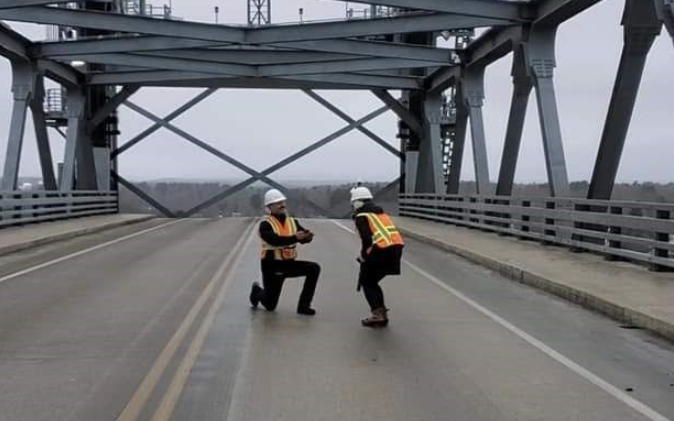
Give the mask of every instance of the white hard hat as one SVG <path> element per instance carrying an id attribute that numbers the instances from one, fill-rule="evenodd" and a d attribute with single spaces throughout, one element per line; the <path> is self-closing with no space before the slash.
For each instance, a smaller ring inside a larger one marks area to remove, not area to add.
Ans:
<path id="1" fill-rule="evenodd" d="M 270 189 L 265 193 L 264 200 L 264 206 L 269 206 L 269 205 L 283 201 L 287 200 L 286 199 L 285 195 L 283 193 L 276 189 Z"/>
<path id="2" fill-rule="evenodd" d="M 351 190 L 351 200 L 349 201 L 353 202 L 359 200 L 373 199 L 373 195 L 367 187 L 357 187 Z"/>

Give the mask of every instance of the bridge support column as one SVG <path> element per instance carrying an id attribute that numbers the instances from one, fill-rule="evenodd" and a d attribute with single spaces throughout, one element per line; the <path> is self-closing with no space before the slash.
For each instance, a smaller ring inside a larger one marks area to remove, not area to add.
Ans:
<path id="1" fill-rule="evenodd" d="M 45 116 L 44 107 L 44 76 L 38 75 L 35 81 L 35 88 L 33 96 L 29 105 L 32 113 L 35 133 L 43 180 L 43 188 L 46 190 L 57 190 L 57 185 L 54 171 L 53 162 Z"/>
<path id="2" fill-rule="evenodd" d="M 449 164 L 450 171 L 447 183 L 447 194 L 459 194 L 460 188 L 460 180 L 465 146 L 465 142 L 468 125 L 469 112 L 463 93 L 463 88 L 460 84 L 456 84 L 456 96 L 455 100 L 456 108 L 455 136 L 452 143 L 452 153 Z"/>
<path id="3" fill-rule="evenodd" d="M 622 23 L 624 27 L 624 44 L 619 67 L 594 169 L 588 193 L 588 199 L 610 199 L 617 174 L 625 142 L 631 121 L 648 54 L 656 38 L 661 33 L 662 23 L 658 17 L 654 2 L 647 2 L 636 0 L 627 0 Z"/>
<path id="4" fill-rule="evenodd" d="M 18 179 L 21 155 L 22 151 L 26 119 L 28 108 L 32 98 L 35 86 L 36 71 L 33 65 L 29 63 L 19 62 L 11 62 L 13 80 L 12 91 L 14 100 L 9 132 L 2 183 L 2 190 L 16 190 L 18 186 Z"/>
<path id="5" fill-rule="evenodd" d="M 86 123 L 85 117 L 86 105 L 86 98 L 82 92 L 71 89 L 68 93 L 68 126 L 63 170 L 60 182 L 60 191 L 70 191 L 76 189 L 93 190 L 97 190 L 96 172 L 93 153 L 93 147 L 85 129 Z M 75 173 L 78 177 L 75 181 Z"/>
<path id="6" fill-rule="evenodd" d="M 517 163 L 529 99 L 533 87 L 533 83 L 526 66 L 523 50 L 521 44 L 514 49 L 512 72 L 513 82 L 513 93 L 505 141 L 501 162 L 496 194 L 500 196 L 511 196 L 512 194 Z"/>
<path id="7" fill-rule="evenodd" d="M 484 75 L 485 69 L 483 67 L 475 69 L 467 68 L 460 82 L 462 86 L 463 94 L 463 98 L 467 107 L 470 123 L 473 152 L 477 194 L 490 194 L 491 192 L 486 143 L 482 110 L 485 96 L 484 89 Z"/>
<path id="8" fill-rule="evenodd" d="M 663 22 L 671 37 L 674 43 L 674 0 L 654 0 L 658 15 L 661 21 Z"/>
<path id="9" fill-rule="evenodd" d="M 421 193 L 427 193 L 440 194 L 444 189 L 444 184 L 442 168 L 442 140 L 440 123 L 441 101 L 441 93 L 435 93 L 433 94 L 425 94 L 423 98 L 423 136 L 420 140 L 416 182 L 416 192 Z"/>
<path id="10" fill-rule="evenodd" d="M 569 192 L 568 178 L 556 98 L 553 78 L 555 64 L 555 48 L 556 28 L 536 28 L 531 32 L 529 40 L 525 44 L 525 54 L 529 70 L 532 74 L 537 97 L 539 116 L 542 134 L 547 173 L 551 197 L 567 196 Z"/>

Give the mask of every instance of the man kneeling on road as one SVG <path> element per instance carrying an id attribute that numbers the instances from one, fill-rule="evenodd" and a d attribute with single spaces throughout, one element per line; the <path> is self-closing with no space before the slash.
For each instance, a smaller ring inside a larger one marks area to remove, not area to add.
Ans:
<path id="1" fill-rule="evenodd" d="M 264 199 L 264 204 L 268 212 L 267 218 L 260 223 L 259 232 L 262 242 L 261 265 L 263 288 L 255 281 L 252 286 L 250 296 L 251 305 L 256 308 L 259 302 L 270 312 L 276 309 L 285 278 L 306 277 L 297 308 L 297 313 L 305 315 L 313 315 L 317 312 L 311 307 L 321 267 L 315 262 L 297 260 L 297 244 L 310 243 L 313 239 L 313 233 L 301 226 L 297 220 L 286 214 L 286 198 L 279 190 L 273 189 L 266 192 Z"/>

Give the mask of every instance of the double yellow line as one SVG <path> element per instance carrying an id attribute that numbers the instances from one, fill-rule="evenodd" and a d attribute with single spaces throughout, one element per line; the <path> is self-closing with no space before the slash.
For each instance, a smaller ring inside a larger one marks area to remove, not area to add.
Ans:
<path id="1" fill-rule="evenodd" d="M 252 233 L 257 221 L 253 221 L 247 228 L 232 250 L 213 276 L 155 362 L 116 421 L 137 421 L 139 416 L 152 394 L 169 364 L 201 312 L 216 289 L 221 278 L 227 274 L 192 340 L 159 405 L 152 416 L 151 421 L 168 421 L 172 414 L 188 379 L 189 374 L 197 359 L 206 338 L 214 323 L 216 315 L 224 300 L 225 296 L 234 276 L 235 271 L 254 236 Z"/>

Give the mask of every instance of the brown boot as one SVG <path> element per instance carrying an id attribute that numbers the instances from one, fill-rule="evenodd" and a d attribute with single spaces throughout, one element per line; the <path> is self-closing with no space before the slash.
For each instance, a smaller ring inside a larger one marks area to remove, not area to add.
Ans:
<path id="1" fill-rule="evenodd" d="M 383 306 L 372 311 L 372 315 L 370 317 L 366 318 L 361 321 L 362 325 L 368 327 L 383 327 L 388 325 L 388 321 L 387 314 L 388 309 L 384 308 Z"/>

